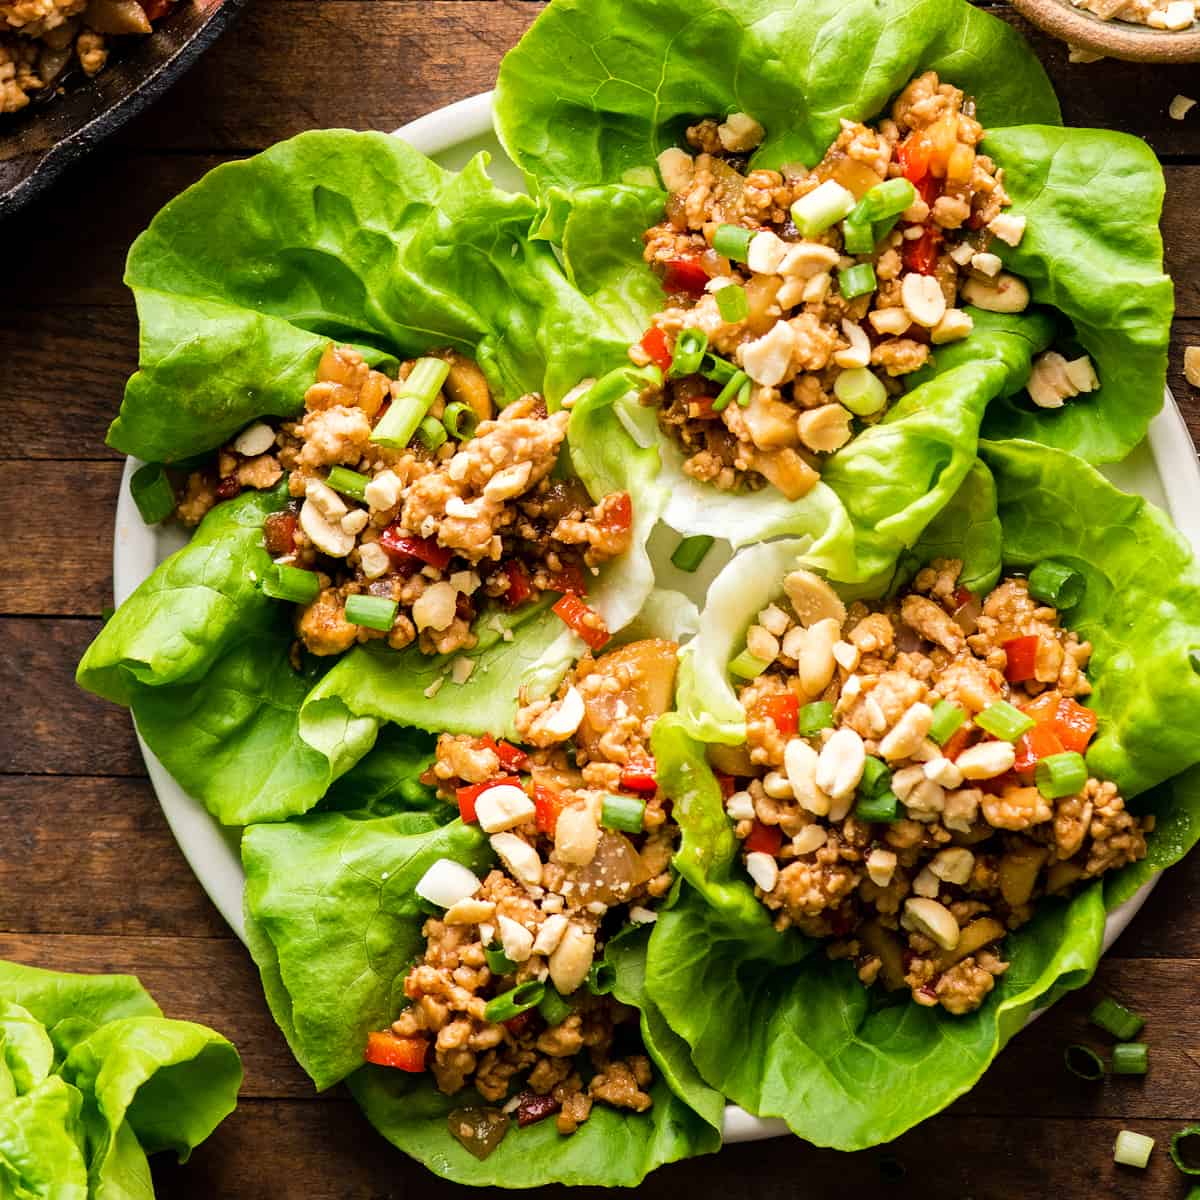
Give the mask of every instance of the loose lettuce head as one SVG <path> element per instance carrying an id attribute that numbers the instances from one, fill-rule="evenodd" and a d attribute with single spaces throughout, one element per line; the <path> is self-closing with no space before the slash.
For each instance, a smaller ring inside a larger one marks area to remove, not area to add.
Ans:
<path id="1" fill-rule="evenodd" d="M 685 881 L 679 903 L 659 917 L 647 954 L 647 991 L 672 1029 L 688 1043 L 695 1065 L 710 1084 L 757 1115 L 783 1117 L 796 1133 L 814 1143 L 852 1150 L 890 1140 L 968 1090 L 1033 1009 L 1089 979 L 1101 952 L 1106 911 L 1189 850 L 1200 836 L 1200 680 L 1188 657 L 1200 643 L 1200 569 L 1166 517 L 1143 499 L 1123 494 L 1072 455 L 1027 442 L 989 443 L 959 494 L 903 562 L 901 576 L 936 555 L 962 557 L 974 586 L 990 587 L 1003 568 L 1023 569 L 1048 556 L 1068 563 L 1086 575 L 1086 598 L 1064 619 L 1095 647 L 1089 671 L 1099 725 L 1088 758 L 1091 771 L 1115 781 L 1136 811 L 1156 814 L 1147 858 L 1082 889 L 1068 901 L 1042 901 L 1036 918 L 1005 941 L 1010 967 L 980 1010 L 959 1018 L 865 990 L 850 964 L 829 962 L 818 944 L 793 933 L 778 933 L 752 892 L 702 742 L 740 740 L 745 736 L 724 668 L 754 614 L 771 594 L 762 577 L 812 560 L 784 560 L 784 547 L 759 547 L 735 558 L 715 582 L 706 611 L 708 624 L 684 665 L 679 715 L 660 722 L 654 733 L 655 760 L 684 836 L 675 864 Z M 727 1031 L 736 1024 L 747 1036 L 734 1044 Z M 717 667 L 697 661 L 702 654 L 718 655 Z"/>
<path id="2" fill-rule="evenodd" d="M 558 242 L 575 283 L 630 334 L 658 308 L 661 295 L 641 258 L 640 231 L 662 210 L 655 161 L 660 150 L 681 143 L 686 126 L 701 117 L 747 111 L 764 125 L 767 136 L 750 163 L 775 168 L 788 161 L 814 164 L 839 132 L 839 121 L 876 118 L 913 75 L 932 69 L 976 98 L 979 118 L 990 132 L 984 150 L 1003 168 L 1014 211 L 1028 217 L 1026 237 L 1017 248 L 996 244 L 1006 263 L 1029 282 L 1035 302 L 1061 313 L 1061 337 L 1092 354 L 1103 386 L 1056 411 L 1036 409 L 1018 387 L 993 391 L 985 400 L 1010 396 L 987 421 L 992 436 L 1024 436 L 1062 446 L 1096 462 L 1118 460 L 1140 440 L 1162 401 L 1172 297 L 1157 227 L 1164 181 L 1153 153 L 1138 139 L 1109 131 L 1064 129 L 1049 81 L 1027 45 L 1008 25 L 962 0 L 816 0 L 799 7 L 785 0 L 554 0 L 501 66 L 495 118 L 501 141 L 543 199 L 542 235 Z"/>
<path id="3" fill-rule="evenodd" d="M 165 1019 L 149 995 L 130 976 L 70 975 L 0 961 L 0 1194 L 31 1200 L 142 1200 L 154 1194 L 146 1155 L 171 1148 L 183 1161 L 234 1108 L 242 1076 L 239 1058 L 230 1042 L 200 1025 Z"/>

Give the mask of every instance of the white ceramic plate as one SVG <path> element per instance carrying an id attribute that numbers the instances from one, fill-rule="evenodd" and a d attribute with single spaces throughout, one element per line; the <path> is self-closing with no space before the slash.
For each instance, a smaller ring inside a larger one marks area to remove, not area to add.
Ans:
<path id="1" fill-rule="evenodd" d="M 178 843 L 202 886 L 234 931 L 244 940 L 242 897 L 244 879 L 238 851 L 239 831 L 222 828 L 197 801 L 188 796 L 138 737 L 153 786 Z M 1200 553 L 1200 468 L 1185 424 L 1169 392 L 1163 409 L 1151 425 L 1148 437 L 1125 462 L 1104 471 L 1113 482 L 1126 491 L 1139 493 L 1168 510 L 1179 528 Z M 434 111 L 395 132 L 447 168 L 460 169 L 481 149 L 491 155 L 490 173 L 503 188 L 524 191 L 521 174 L 501 148 L 492 128 L 491 93 L 484 93 Z M 181 530 L 145 526 L 127 489 L 128 478 L 139 463 L 127 460 L 121 485 L 114 539 L 114 594 L 118 605 L 169 555 L 186 542 Z M 727 1141 L 754 1140 L 788 1133 L 782 1121 L 756 1118 L 736 1106 L 726 1108 L 724 1135 Z M 1109 915 L 1103 948 L 1108 949 L 1144 902 L 1155 882 L 1151 880 L 1132 898 Z M 663 583 L 677 588 L 689 581 L 692 591 L 707 585 L 707 579 L 674 575 Z"/>

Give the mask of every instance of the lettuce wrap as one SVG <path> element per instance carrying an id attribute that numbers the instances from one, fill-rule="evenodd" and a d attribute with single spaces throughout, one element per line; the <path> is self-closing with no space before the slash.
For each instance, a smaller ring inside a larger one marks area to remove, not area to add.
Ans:
<path id="1" fill-rule="evenodd" d="M 1050 556 L 1083 574 L 1087 591 L 1065 622 L 1094 646 L 1089 672 L 1099 727 L 1086 759 L 1092 773 L 1115 782 L 1135 813 L 1156 815 L 1147 857 L 1086 886 L 1069 900 L 1043 900 L 1034 919 L 1006 938 L 1003 950 L 1012 963 L 982 1007 L 964 1016 L 879 998 L 861 984 L 851 963 L 829 961 L 818 941 L 776 931 L 743 870 L 719 787 L 706 762 L 704 742 L 739 743 L 746 731 L 724 667 L 781 571 L 812 560 L 788 558 L 786 544 L 751 549 L 734 559 L 712 587 L 703 632 L 687 653 L 677 715 L 659 723 L 653 738 L 661 783 L 673 797 L 684 839 L 675 864 L 685 881 L 677 906 L 661 915 L 649 942 L 646 989 L 673 1030 L 687 1042 L 700 1075 L 734 1101 L 758 1115 L 783 1117 L 795 1133 L 816 1144 L 852 1150 L 891 1140 L 968 1090 L 1036 1007 L 1089 980 L 1101 953 L 1106 914 L 1155 873 L 1186 855 L 1200 835 L 1200 681 L 1191 661 L 1200 642 L 1200 568 L 1166 517 L 1143 499 L 1123 494 L 1071 454 L 1027 442 L 984 443 L 981 462 L 900 568 L 899 580 L 937 555 L 962 557 L 965 578 L 989 588 L 1004 568 L 1022 569 Z"/>
<path id="2" fill-rule="evenodd" d="M 182 1163 L 234 1108 L 243 1073 L 237 1053 L 229 1042 L 204 1026 L 167 1019 L 133 976 L 74 975 L 0 961 L 0 1190 L 6 1196 L 52 1200 L 140 1200 L 155 1194 L 146 1155 L 173 1149 Z"/>

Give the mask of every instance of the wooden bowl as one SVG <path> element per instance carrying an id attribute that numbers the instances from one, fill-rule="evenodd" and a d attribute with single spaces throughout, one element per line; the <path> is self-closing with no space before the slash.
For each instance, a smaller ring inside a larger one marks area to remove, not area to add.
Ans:
<path id="1" fill-rule="evenodd" d="M 1077 8 L 1068 0 L 1012 0 L 1013 6 L 1029 20 L 1043 30 L 1071 44 L 1107 57 L 1133 61 L 1179 63 L 1200 61 L 1200 22 L 1182 31 L 1166 31 L 1119 20 L 1102 20 L 1086 10 Z"/>

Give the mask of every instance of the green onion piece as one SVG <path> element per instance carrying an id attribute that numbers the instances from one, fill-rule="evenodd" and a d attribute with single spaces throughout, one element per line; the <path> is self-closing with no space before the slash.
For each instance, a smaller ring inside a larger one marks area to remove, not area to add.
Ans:
<path id="1" fill-rule="evenodd" d="M 826 701 L 809 702 L 801 708 L 798 715 L 797 731 L 802 736 L 811 736 L 833 725 L 833 703 Z"/>
<path id="2" fill-rule="evenodd" d="M 738 370 L 725 384 L 712 405 L 712 411 L 717 412 L 723 411 L 738 393 L 744 384 L 749 385 L 749 377 L 744 371 Z"/>
<path id="3" fill-rule="evenodd" d="M 699 371 L 707 348 L 708 336 L 701 330 L 689 327 L 681 330 L 676 339 L 672 354 L 672 360 L 667 377 L 676 378 L 691 375 Z"/>
<path id="4" fill-rule="evenodd" d="M 447 432 L 442 422 L 432 416 L 426 416 L 421 422 L 417 430 L 416 437 L 428 451 L 432 452 L 437 450 L 447 439 Z"/>
<path id="5" fill-rule="evenodd" d="M 1050 560 L 1043 560 L 1034 567 L 1028 576 L 1028 588 L 1034 598 L 1062 610 L 1071 609 L 1082 600 L 1086 587 L 1086 581 L 1080 573 L 1064 564 Z"/>
<path id="6" fill-rule="evenodd" d="M 325 482 L 330 488 L 339 493 L 360 501 L 364 500 L 366 487 L 370 481 L 367 477 L 357 472 L 341 466 L 333 466 Z"/>
<path id="7" fill-rule="evenodd" d="M 171 515 L 176 505 L 174 490 L 162 465 L 157 463 L 149 463 L 136 470 L 130 480 L 130 492 L 145 524 L 157 524 Z"/>
<path id="8" fill-rule="evenodd" d="M 589 970 L 586 982 L 589 991 L 596 995 L 607 995 L 612 991 L 616 983 L 616 968 L 606 960 L 601 960 L 593 963 Z"/>
<path id="9" fill-rule="evenodd" d="M 1049 800 L 1076 795 L 1086 784 L 1088 776 L 1087 768 L 1082 755 L 1073 750 L 1047 756 L 1037 762 L 1035 772 L 1035 782 L 1040 793 Z"/>
<path id="10" fill-rule="evenodd" d="M 834 392 L 840 403 L 851 412 L 859 416 L 873 415 L 887 404 L 888 394 L 884 385 L 875 374 L 865 367 L 856 367 L 841 371 L 835 379 Z"/>
<path id="11" fill-rule="evenodd" d="M 1114 1161 L 1119 1164 L 1143 1169 L 1147 1166 L 1154 1144 L 1153 1138 L 1128 1130 L 1121 1130 L 1118 1135 L 1114 1147 Z"/>
<path id="12" fill-rule="evenodd" d="M 442 422 L 449 435 L 456 440 L 463 441 L 470 439 L 474 435 L 479 423 L 479 417 L 473 408 L 463 402 L 453 402 L 445 407 L 442 418 Z"/>
<path id="13" fill-rule="evenodd" d="M 433 404 L 449 372 L 449 363 L 442 359 L 425 357 L 417 360 L 409 376 L 402 384 L 386 413 L 375 427 L 370 440 L 376 444 L 398 449 L 406 447 Z"/>
<path id="14" fill-rule="evenodd" d="M 1000 739 L 1015 742 L 1026 732 L 1035 727 L 1035 721 L 1006 701 L 1001 700 L 990 705 L 975 717 L 975 723 L 987 732 Z"/>
<path id="15" fill-rule="evenodd" d="M 390 630 L 398 609 L 397 601 L 378 596 L 356 594 L 347 598 L 345 609 L 345 618 L 349 623 L 384 632 Z"/>
<path id="16" fill-rule="evenodd" d="M 915 202 L 917 193 L 911 182 L 903 177 L 896 177 L 880 183 L 867 192 L 848 216 L 847 221 L 864 224 L 897 217 Z"/>
<path id="17" fill-rule="evenodd" d="M 880 242 L 892 231 L 899 220 L 899 214 L 874 223 L 874 238 L 877 245 Z"/>
<path id="18" fill-rule="evenodd" d="M 944 745 L 951 735 L 959 729 L 966 719 L 966 711 L 958 705 L 945 700 L 938 700 L 932 711 L 932 719 L 929 732 L 929 737 L 939 745 Z"/>
<path id="19" fill-rule="evenodd" d="M 487 1003 L 484 1012 L 485 1020 L 492 1023 L 502 1023 L 538 1006 L 544 997 L 545 984 L 534 979 L 520 984 L 515 988 L 494 998 Z"/>
<path id="20" fill-rule="evenodd" d="M 513 973 L 517 968 L 517 964 L 509 959 L 498 942 L 492 942 L 485 949 L 485 956 L 489 969 L 494 975 L 503 976 Z"/>
<path id="21" fill-rule="evenodd" d="M 719 254 L 739 262 L 746 262 L 749 244 L 756 232 L 733 224 L 722 224 L 717 228 L 712 244 L 715 251 Z"/>
<path id="22" fill-rule="evenodd" d="M 262 582 L 263 593 L 272 598 L 307 605 L 315 599 L 320 589 L 319 578 L 315 572 L 286 565 L 278 565 L 264 576 Z"/>
<path id="23" fill-rule="evenodd" d="M 737 395 L 737 404 L 743 408 L 748 407 L 750 402 L 752 392 L 751 381 L 748 376 L 740 385 Z"/>
<path id="24" fill-rule="evenodd" d="M 858 796 L 853 813 L 857 819 L 866 822 L 893 822 L 901 817 L 898 798 L 889 788 L 873 796 Z"/>
<path id="25" fill-rule="evenodd" d="M 873 756 L 866 756 L 863 771 L 858 788 L 859 795 L 866 797 L 872 797 L 878 795 L 890 787 L 891 777 L 891 771 L 881 759 Z"/>
<path id="26" fill-rule="evenodd" d="M 699 372 L 706 378 L 723 385 L 739 373 L 739 369 L 732 363 L 709 352 L 705 354 Z"/>
<path id="27" fill-rule="evenodd" d="M 546 987 L 545 993 L 537 1009 L 549 1027 L 554 1027 L 566 1020 L 573 1010 L 572 1005 L 552 985 Z"/>
<path id="28" fill-rule="evenodd" d="M 1200 1142 L 1200 1125 L 1191 1125 L 1173 1134 L 1170 1142 L 1169 1151 L 1171 1159 L 1181 1172 L 1188 1175 L 1200 1175 L 1200 1146 L 1193 1145 L 1189 1150 L 1185 1148 L 1185 1144 L 1192 1140 Z"/>
<path id="29" fill-rule="evenodd" d="M 672 564 L 681 570 L 690 573 L 696 571 L 708 553 L 715 541 L 714 537 L 707 535 L 698 535 L 681 539 L 671 557 Z"/>
<path id="30" fill-rule="evenodd" d="M 1146 1043 L 1127 1042 L 1115 1045 L 1112 1054 L 1112 1070 L 1114 1074 L 1125 1075 L 1146 1075 L 1148 1068 L 1148 1047 Z"/>
<path id="31" fill-rule="evenodd" d="M 854 209 L 855 203 L 854 194 L 833 180 L 826 180 L 815 189 L 793 202 L 790 209 L 792 219 L 803 237 L 812 237 L 825 231 L 844 218 Z"/>
<path id="32" fill-rule="evenodd" d="M 602 805 L 601 824 L 605 827 L 631 833 L 638 833 L 642 831 L 646 805 L 644 801 L 631 796 L 609 794 L 604 797 Z"/>
<path id="33" fill-rule="evenodd" d="M 744 289 L 736 285 L 727 285 L 716 291 L 717 307 L 723 320 L 730 323 L 734 323 L 744 320 L 748 314 L 748 301 Z"/>
<path id="34" fill-rule="evenodd" d="M 878 285 L 873 267 L 870 263 L 859 263 L 852 267 L 838 271 L 839 288 L 844 299 L 851 299 L 873 292 Z"/>
<path id="35" fill-rule="evenodd" d="M 1107 996 L 1093 1009 L 1089 1016 L 1089 1021 L 1093 1024 L 1109 1033 L 1120 1041 L 1127 1041 L 1135 1037 L 1144 1027 L 1145 1022 L 1142 1017 Z"/>
<path id="36" fill-rule="evenodd" d="M 754 656 L 746 649 L 729 662 L 729 673 L 746 680 L 754 680 L 771 664 Z"/>
<path id="37" fill-rule="evenodd" d="M 863 223 L 853 220 L 854 213 L 842 223 L 843 247 L 847 254 L 855 255 L 872 253 L 876 243 L 873 226 L 870 222 Z"/>
<path id="38" fill-rule="evenodd" d="M 1105 1069 L 1102 1059 L 1089 1047 L 1079 1044 L 1067 1045 L 1064 1051 L 1064 1065 L 1074 1076 L 1089 1082 L 1096 1082 L 1104 1079 Z"/>

